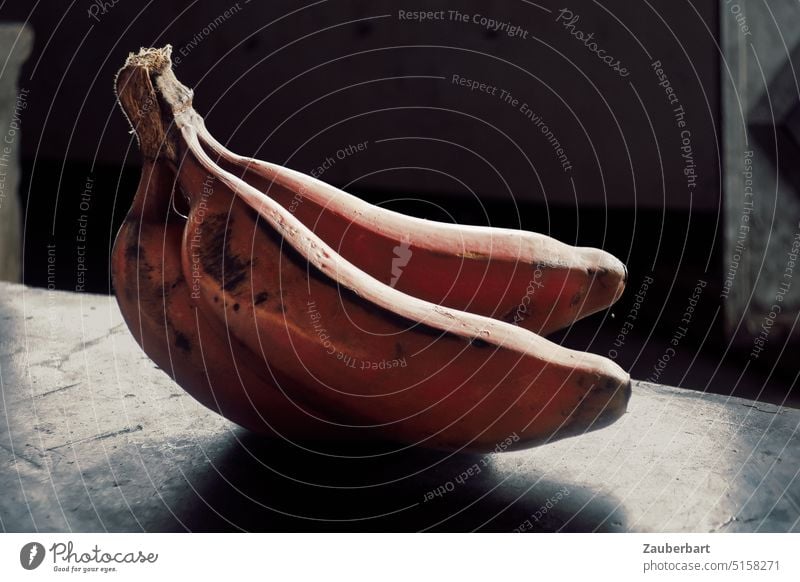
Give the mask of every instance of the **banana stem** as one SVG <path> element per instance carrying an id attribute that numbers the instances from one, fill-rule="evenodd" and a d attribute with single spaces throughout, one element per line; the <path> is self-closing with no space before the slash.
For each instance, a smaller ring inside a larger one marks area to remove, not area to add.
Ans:
<path id="1" fill-rule="evenodd" d="M 176 140 L 170 135 L 174 131 L 170 107 L 163 107 L 163 98 L 171 105 L 185 109 L 191 107 L 192 91 L 180 83 L 172 74 L 171 45 L 162 48 L 142 48 L 138 54 L 131 53 L 122 69 L 118 72 L 115 82 L 115 89 L 118 101 L 138 140 L 140 149 L 145 159 L 165 159 L 173 162 L 177 160 Z M 159 84 L 157 92 L 153 83 L 155 79 Z"/>

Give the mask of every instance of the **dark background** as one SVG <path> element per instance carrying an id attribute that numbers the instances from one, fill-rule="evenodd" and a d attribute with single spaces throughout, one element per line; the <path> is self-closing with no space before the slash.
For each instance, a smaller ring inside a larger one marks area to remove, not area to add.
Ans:
<path id="1" fill-rule="evenodd" d="M 536 230 L 573 244 L 602 247 L 628 263 L 629 290 L 617 306 L 580 323 L 554 338 L 570 346 L 607 355 L 644 277 L 654 277 L 633 332 L 615 359 L 637 378 L 647 379 L 679 323 L 698 279 L 708 282 L 688 334 L 658 382 L 782 402 L 790 392 L 781 371 L 754 366 L 740 379 L 736 353 L 729 353 L 718 318 L 722 244 L 718 15 L 715 1 L 624 3 L 624 8 L 578 0 L 569 6 L 581 18 L 575 28 L 594 33 L 598 44 L 625 63 L 631 74 L 623 79 L 553 20 L 561 4 L 545 1 L 539 3 L 427 2 L 424 8 L 476 13 L 518 25 L 529 32 L 527 40 L 449 20 L 418 23 L 398 19 L 398 10 L 416 10 L 420 7 L 387 1 L 268 2 L 159 2 L 120 3 L 90 18 L 88 1 L 66 9 L 18 2 L 0 7 L 1 20 L 28 21 L 36 35 L 35 49 L 19 80 L 30 91 L 30 103 L 23 122 L 24 281 L 37 286 L 47 285 L 47 244 L 57 245 L 57 287 L 74 290 L 78 207 L 88 176 L 94 180 L 90 211 L 87 292 L 109 293 L 111 289 L 108 260 L 113 237 L 131 201 L 138 178 L 139 154 L 113 94 L 113 78 L 129 51 L 172 43 L 178 78 L 195 89 L 195 105 L 217 138 L 235 151 L 308 172 L 346 145 L 369 141 L 368 150 L 338 162 L 321 178 L 368 200 L 394 209 L 432 219 Z M 546 139 L 526 117 L 496 96 L 473 93 L 450 82 L 454 73 L 508 90 L 543 117 L 568 154 L 573 170 L 565 174 Z M 663 89 L 649 65 L 660 59 L 686 113 L 698 175 L 698 188 L 688 194 L 679 132 Z"/>

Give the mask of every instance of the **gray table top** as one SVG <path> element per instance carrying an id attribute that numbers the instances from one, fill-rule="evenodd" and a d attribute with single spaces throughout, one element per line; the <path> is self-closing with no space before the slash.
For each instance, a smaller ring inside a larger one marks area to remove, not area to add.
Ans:
<path id="1" fill-rule="evenodd" d="M 465 531 L 800 531 L 800 410 L 637 382 L 627 415 L 607 429 L 526 451 L 488 455 L 452 454 L 414 449 L 396 452 L 386 443 L 347 444 L 314 453 L 323 444 L 279 442 L 250 434 L 203 408 L 160 371 L 136 345 L 123 322 L 113 297 L 34 290 L 20 285 L 0 284 L 0 527 L 5 531 Z"/>

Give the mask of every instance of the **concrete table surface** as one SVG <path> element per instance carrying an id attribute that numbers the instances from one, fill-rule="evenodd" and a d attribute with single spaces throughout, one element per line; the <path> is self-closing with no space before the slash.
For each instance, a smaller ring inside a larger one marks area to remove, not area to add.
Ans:
<path id="1" fill-rule="evenodd" d="M 111 297 L 57 292 L 2 283 L 0 292 L 0 527 L 4 531 L 466 531 L 800 531 L 800 410 L 643 383 L 636 384 L 627 415 L 607 429 L 526 451 L 488 455 L 454 454 L 413 449 L 396 452 L 389 443 L 335 445 L 286 443 L 255 436 L 206 410 L 185 393 L 137 347 Z"/>

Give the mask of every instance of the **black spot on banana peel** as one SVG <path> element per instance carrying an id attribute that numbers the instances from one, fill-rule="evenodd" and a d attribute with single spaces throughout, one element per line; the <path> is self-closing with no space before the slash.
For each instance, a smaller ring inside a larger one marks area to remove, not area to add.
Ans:
<path id="1" fill-rule="evenodd" d="M 219 282 L 226 291 L 233 291 L 248 277 L 248 269 L 252 261 L 248 260 L 242 260 L 231 251 L 227 236 L 234 225 L 223 215 L 213 215 L 203 218 L 203 226 L 199 236 L 209 236 L 205 232 L 216 238 L 205 247 L 212 250 L 212 252 L 201 255 L 200 259 L 203 264 L 205 271 Z"/>
<path id="2" fill-rule="evenodd" d="M 178 348 L 187 352 L 191 352 L 192 348 L 191 343 L 189 339 L 185 334 L 180 331 L 175 330 L 175 344 Z"/>
<path id="3" fill-rule="evenodd" d="M 233 339 L 257 357 L 249 363 L 257 368 L 266 365 L 292 386 L 288 397 L 311 405 L 316 411 L 395 440 L 440 448 L 490 450 L 513 434 L 525 445 L 539 444 L 600 426 L 623 414 L 629 395 L 630 377 L 614 363 L 599 356 L 567 350 L 527 330 L 483 316 L 428 302 L 379 281 L 341 256 L 281 204 L 213 162 L 199 144 L 203 122 L 191 107 L 191 91 L 181 86 L 162 58 L 155 67 L 148 64 L 145 88 L 121 100 L 126 107 L 150 86 L 156 89 L 159 104 L 174 130 L 160 133 L 170 143 L 164 152 L 182 152 L 175 162 L 178 183 L 184 192 L 198 192 L 198 183 L 210 174 L 215 178 L 214 195 L 206 200 L 204 232 L 198 233 L 200 196 L 191 197 L 189 219 L 182 228 L 178 253 L 185 280 L 193 279 L 192 264 L 187 243 L 199 235 L 201 260 L 194 307 L 222 337 Z M 282 314 L 255 304 L 254 297 L 263 292 L 280 297 L 286 308 Z M 226 305 L 239 303 L 248 317 L 229 317 Z M 300 183 L 288 173 L 280 187 L 298 189 Z M 309 319 L 309 303 L 314 305 L 314 319 L 326 333 L 320 334 Z M 255 406 L 257 414 L 271 419 L 276 410 Z M 480 261 L 477 254 L 463 254 L 457 260 Z M 401 352 L 405 365 L 387 366 Z M 226 226 L 206 220 L 212 216 L 223 216 Z M 228 278 L 228 262 L 239 268 L 232 269 L 234 284 Z M 143 67 L 134 60 L 128 67 Z"/>

